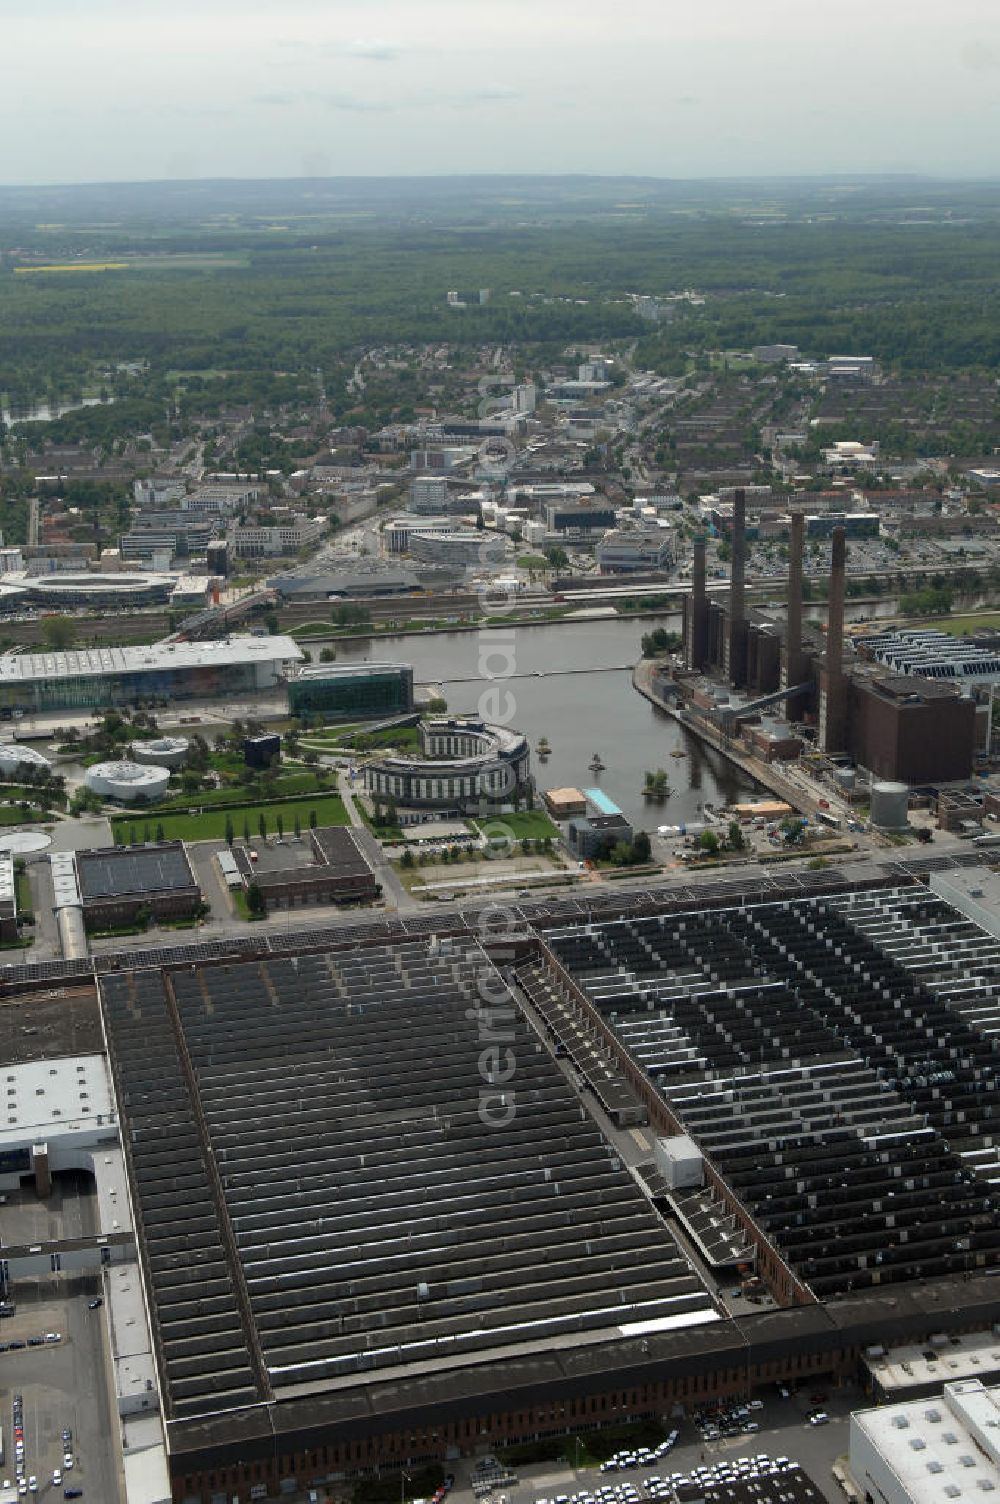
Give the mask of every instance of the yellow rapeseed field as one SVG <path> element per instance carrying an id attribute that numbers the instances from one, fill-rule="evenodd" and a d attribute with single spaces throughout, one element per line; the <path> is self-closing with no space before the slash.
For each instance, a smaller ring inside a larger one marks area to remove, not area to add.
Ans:
<path id="1" fill-rule="evenodd" d="M 79 272 L 94 272 L 127 269 L 129 262 L 93 262 L 87 263 L 75 262 L 71 263 L 30 266 L 20 266 L 13 268 L 16 274 Z"/>

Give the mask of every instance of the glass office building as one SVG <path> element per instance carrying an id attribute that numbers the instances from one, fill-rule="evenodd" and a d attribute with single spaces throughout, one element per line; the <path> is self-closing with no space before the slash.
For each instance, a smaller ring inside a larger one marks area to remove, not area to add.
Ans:
<path id="1" fill-rule="evenodd" d="M 202 643 L 163 642 L 148 646 L 95 648 L 66 652 L 9 654 L 0 657 L 0 714 L 92 709 L 160 701 L 226 698 L 255 694 L 276 687 L 303 654 L 292 638 L 278 636 L 256 637 L 249 635 Z"/>
<path id="2" fill-rule="evenodd" d="M 326 720 L 380 719 L 408 713 L 413 710 L 413 671 L 411 666 L 368 663 L 339 666 L 333 665 L 303 669 L 288 681 L 289 711 L 294 715 L 304 717 L 322 716 Z"/>

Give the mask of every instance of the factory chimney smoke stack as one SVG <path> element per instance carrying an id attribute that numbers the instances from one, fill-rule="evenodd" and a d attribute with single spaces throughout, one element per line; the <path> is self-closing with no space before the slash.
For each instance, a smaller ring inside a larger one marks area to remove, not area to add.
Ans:
<path id="1" fill-rule="evenodd" d="M 804 516 L 801 511 L 792 511 L 790 518 L 790 541 L 785 640 L 782 668 L 781 689 L 788 689 L 802 682 L 806 678 L 802 646 L 803 592 Z M 799 708 L 788 701 L 788 712 L 791 717 Z"/>
<path id="2" fill-rule="evenodd" d="M 843 672 L 844 611 L 846 572 L 846 533 L 842 526 L 833 530 L 825 661 L 821 676 L 820 715 L 820 745 L 824 752 L 839 752 L 845 750 L 847 727 L 847 679 Z"/>
<path id="3" fill-rule="evenodd" d="M 745 611 L 746 521 L 745 516 L 745 491 L 737 488 L 734 498 L 732 541 L 731 579 L 727 667 L 729 682 L 734 688 L 742 687 L 746 681 L 747 629 Z"/>
<path id="4" fill-rule="evenodd" d="M 831 570 L 829 590 L 828 623 L 826 649 L 826 665 L 829 673 L 842 676 L 846 569 L 846 533 L 842 526 L 833 529 L 832 540 Z"/>
<path id="5" fill-rule="evenodd" d="M 705 667 L 708 656 L 708 620 L 709 612 L 707 588 L 706 542 L 704 536 L 700 535 L 695 538 L 693 546 L 692 587 L 685 623 L 686 633 L 686 667 L 693 670 L 700 670 Z"/>

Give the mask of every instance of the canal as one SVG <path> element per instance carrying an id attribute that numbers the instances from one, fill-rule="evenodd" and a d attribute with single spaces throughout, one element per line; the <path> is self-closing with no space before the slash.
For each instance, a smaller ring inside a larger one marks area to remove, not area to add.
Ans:
<path id="1" fill-rule="evenodd" d="M 707 748 L 632 689 L 630 666 L 639 655 L 640 636 L 663 619 L 655 622 L 592 620 L 573 625 L 536 626 L 502 632 L 450 632 L 336 642 L 337 660 L 342 663 L 372 659 L 413 664 L 416 684 L 439 686 L 452 713 L 477 713 L 481 694 L 489 687 L 480 665 L 481 656 L 493 650 L 486 668 L 496 674 L 500 693 L 510 695 L 510 725 L 527 733 L 533 750 L 533 768 L 539 788 L 600 786 L 640 828 L 697 821 L 703 803 L 718 804 L 753 795 L 759 789 L 711 749 Z M 666 769 L 672 791 L 665 803 L 646 802 L 642 793 L 645 770 Z M 542 736 L 551 744 L 551 755 L 543 762 L 534 750 Z M 596 753 L 607 766 L 595 773 L 588 765 Z"/>

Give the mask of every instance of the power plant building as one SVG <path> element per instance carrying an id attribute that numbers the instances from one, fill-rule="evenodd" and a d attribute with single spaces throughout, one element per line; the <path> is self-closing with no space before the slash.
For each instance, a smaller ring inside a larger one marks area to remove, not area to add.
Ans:
<path id="1" fill-rule="evenodd" d="M 727 601 L 708 596 L 705 539 L 694 542 L 691 590 L 684 603 L 684 662 L 686 674 L 727 680 L 730 690 L 743 691 L 752 721 L 757 699 L 774 707 L 781 702 L 789 719 L 815 723 L 819 748 L 827 754 L 845 754 L 878 777 L 924 785 L 970 777 L 978 735 L 975 691 L 1000 680 L 1000 656 L 935 632 L 875 632 L 844 640 L 847 535 L 838 522 L 833 527 L 825 641 L 805 640 L 803 616 L 803 563 L 806 520 L 802 512 L 791 512 L 787 609 L 783 620 L 746 606 L 745 568 L 746 550 L 745 503 L 737 491 L 733 510 L 731 583 Z M 710 685 L 688 691 L 693 704 L 705 708 L 715 701 Z M 739 702 L 725 719 L 732 725 L 741 719 Z"/>

